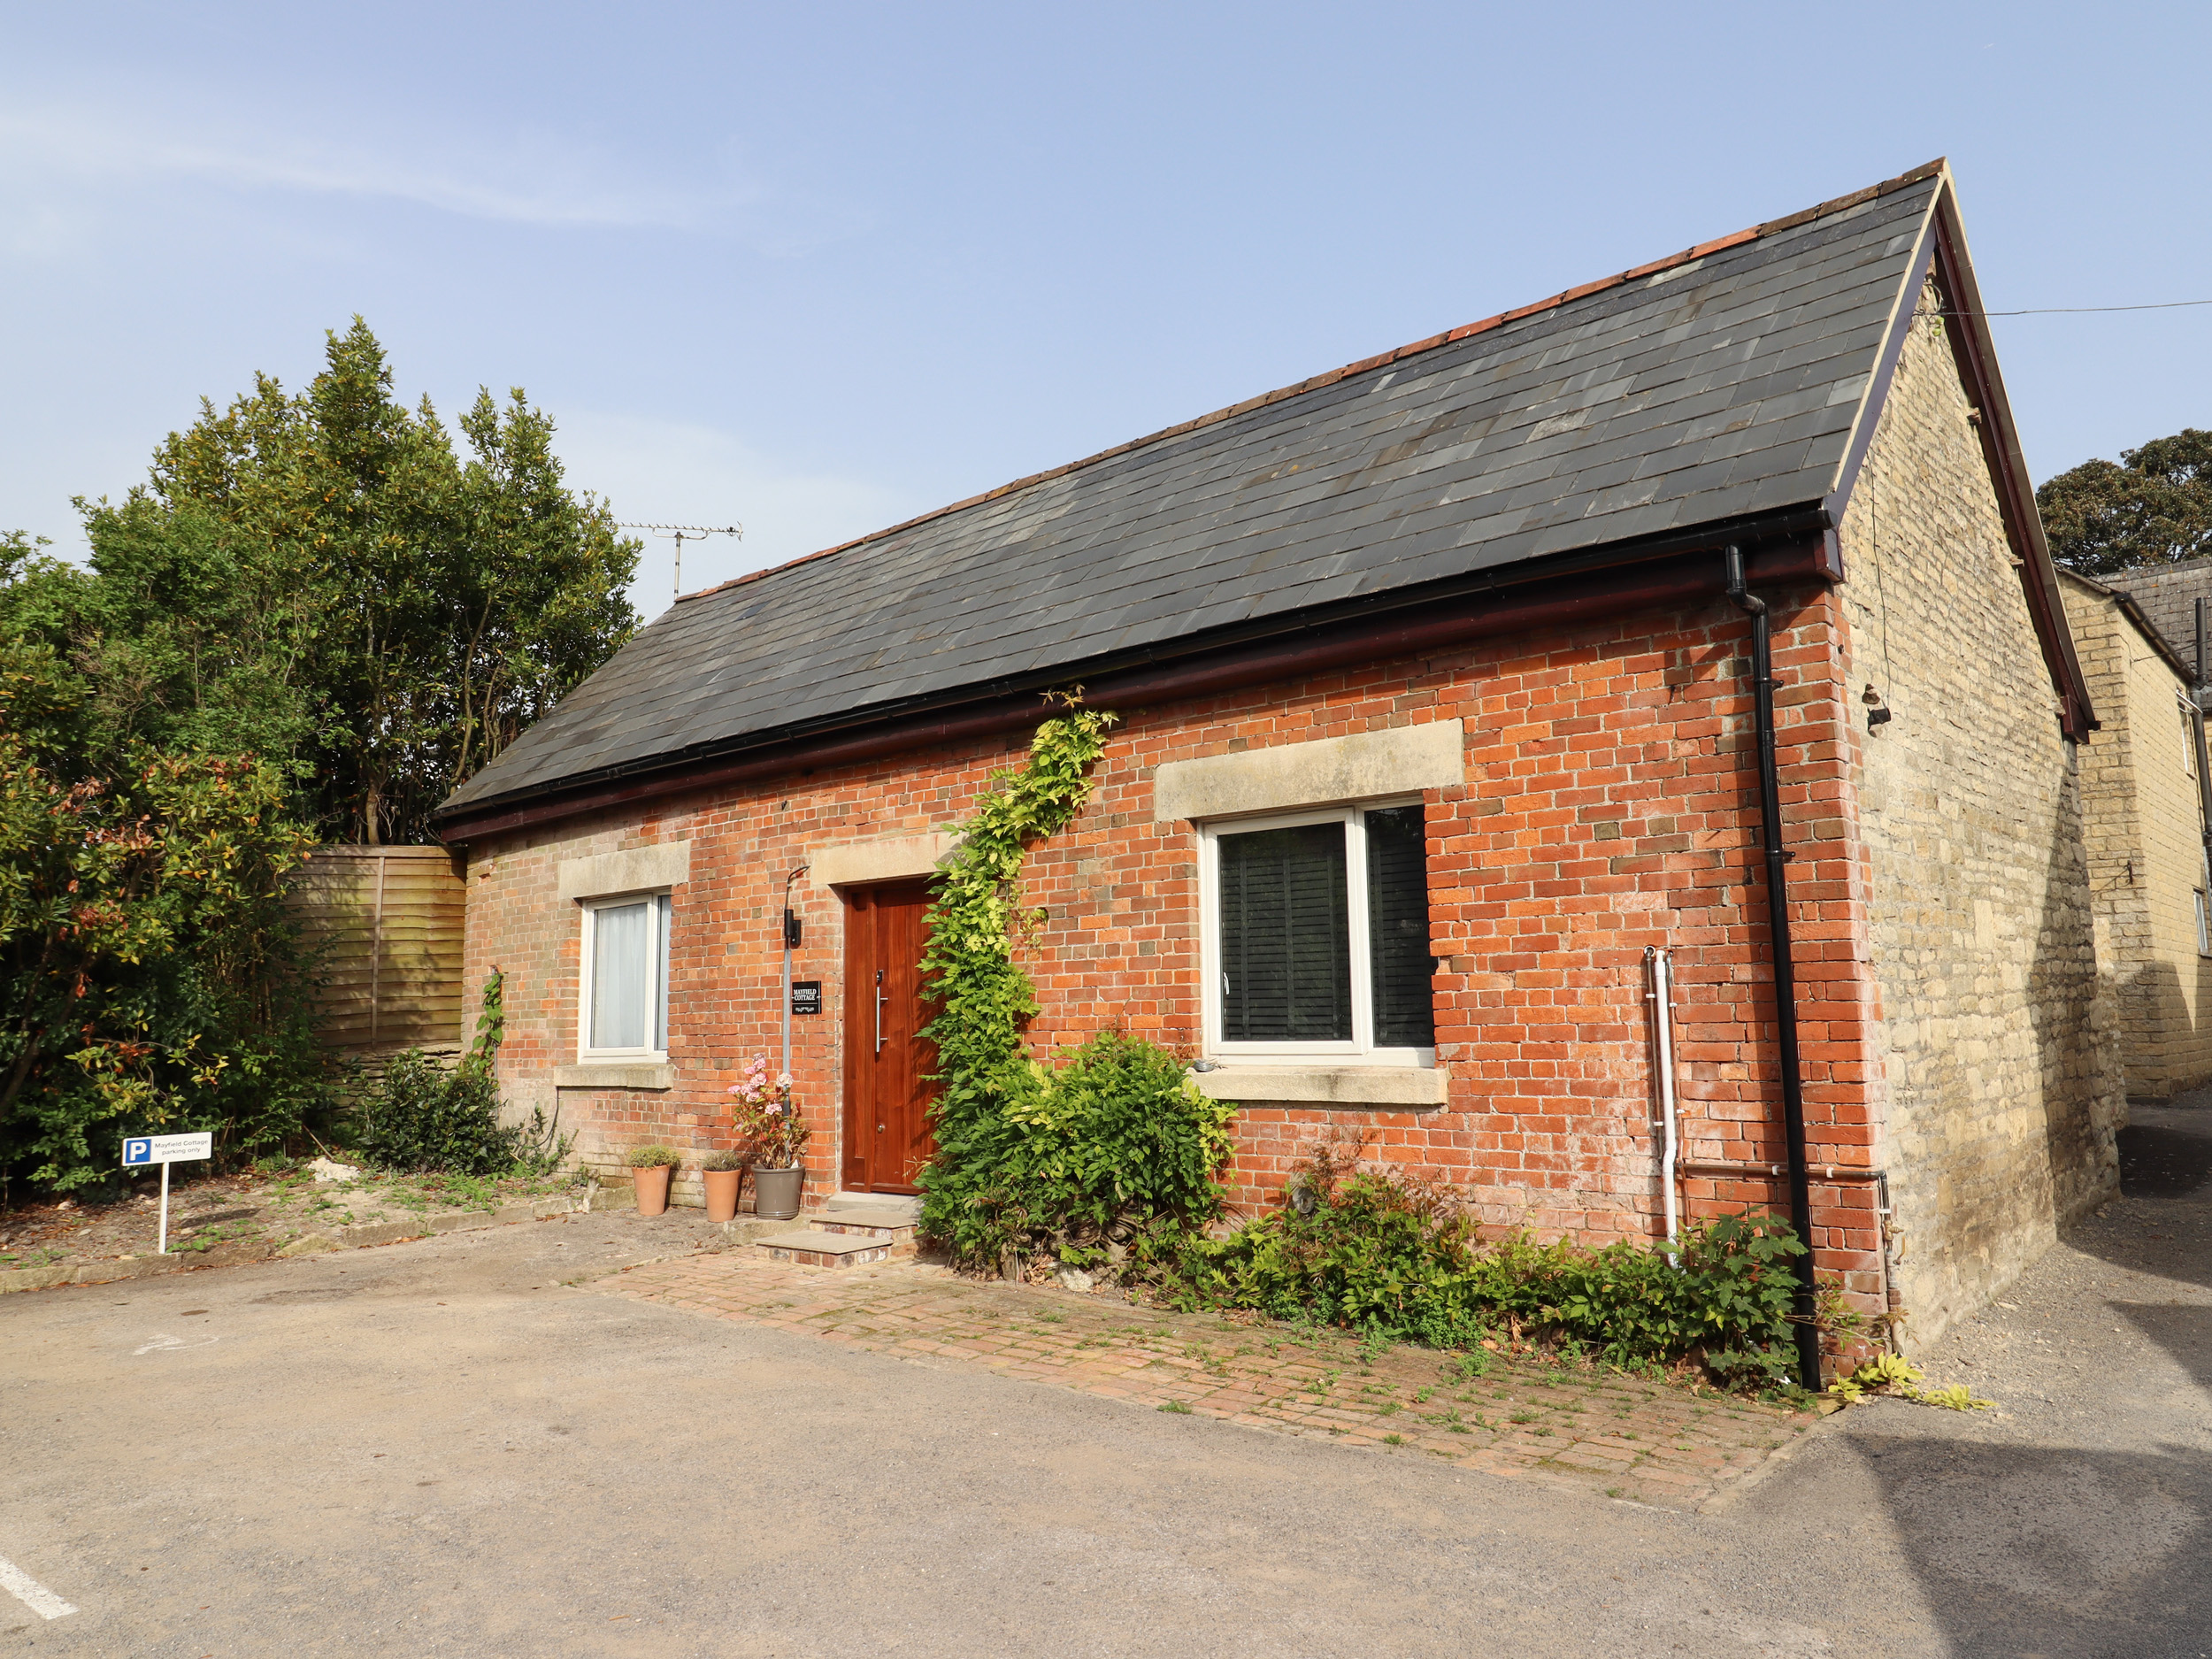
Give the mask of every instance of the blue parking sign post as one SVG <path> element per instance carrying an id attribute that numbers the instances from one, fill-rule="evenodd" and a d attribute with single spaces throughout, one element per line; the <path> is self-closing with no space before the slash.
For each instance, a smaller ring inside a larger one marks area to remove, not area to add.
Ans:
<path id="1" fill-rule="evenodd" d="M 157 1254 L 165 1254 L 170 1177 L 169 1167 L 173 1162 L 204 1160 L 211 1157 L 211 1133 L 125 1138 L 122 1148 L 122 1163 L 126 1169 L 159 1164 L 161 1171 L 161 1193 Z"/>

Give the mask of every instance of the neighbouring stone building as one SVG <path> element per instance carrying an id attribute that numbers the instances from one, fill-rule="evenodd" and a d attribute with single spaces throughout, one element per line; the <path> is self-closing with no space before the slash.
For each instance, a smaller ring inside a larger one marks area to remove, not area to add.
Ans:
<path id="1" fill-rule="evenodd" d="M 817 1127 L 809 1190 L 908 1191 L 931 1146 L 918 961 L 929 874 L 981 787 L 1020 754 L 1046 690 L 1073 686 L 1118 717 L 1083 813 L 1027 862 L 1041 1048 L 1117 1025 L 1188 1054 L 1202 1087 L 1239 1102 L 1233 1200 L 1256 1210 L 1320 1139 L 1366 1134 L 1373 1154 L 1461 1184 L 1490 1224 L 1604 1239 L 1663 1237 L 1666 1217 L 1791 1204 L 1788 1086 L 1800 1082 L 1816 1264 L 1924 1340 L 2011 1279 L 2070 1214 L 2112 1191 L 2122 1096 L 2081 825 L 2081 749 L 2095 722 L 1983 321 L 1948 172 L 1941 165 L 1322 375 L 787 565 L 684 598 L 441 810 L 470 871 L 468 984 L 506 973 L 504 1087 L 525 1107 L 559 1096 L 595 1162 L 648 1139 L 725 1144 L 724 1088 L 746 1058 L 780 1044 L 786 904 L 800 926 L 795 975 L 823 1011 L 790 1018 L 800 1098 Z M 1770 738 L 1795 988 L 1778 1002 L 1760 770 Z M 1748 604 L 1771 622 L 1775 721 L 1759 721 Z M 1656 1041 L 1647 979 L 1652 951 L 1672 965 L 1672 1054 Z M 1663 1072 L 1678 1085 L 1682 1147 L 1670 1168 L 1659 1113 Z"/>
<path id="2" fill-rule="evenodd" d="M 2098 953 L 2116 1007 L 2128 1096 L 2157 1102 L 2212 1079 L 2212 912 L 2208 912 L 2203 717 L 2194 700 L 2194 670 L 2129 590 L 2062 572 L 2071 627 L 2101 726 L 2084 756 L 2085 833 L 2098 931 Z M 2168 620 L 2193 626 L 2192 595 L 2185 594 Z"/>
<path id="3" fill-rule="evenodd" d="M 2096 580 L 2126 595 L 2139 608 L 2142 624 L 2154 632 L 2181 664 L 2191 680 L 2194 699 L 2201 705 L 2212 702 L 2212 687 L 2198 686 L 2198 609 L 2200 601 L 2207 606 L 2206 633 L 2212 636 L 2212 557 L 2200 557 L 2099 575 Z M 2212 672 L 2212 637 L 2207 638 L 2205 667 Z"/>

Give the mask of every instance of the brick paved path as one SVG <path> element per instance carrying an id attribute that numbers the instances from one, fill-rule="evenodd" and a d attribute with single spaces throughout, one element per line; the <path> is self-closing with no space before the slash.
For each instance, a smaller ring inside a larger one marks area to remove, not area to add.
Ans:
<path id="1" fill-rule="evenodd" d="M 962 1279 L 942 1267 L 902 1261 L 864 1269 L 801 1268 L 734 1251 L 644 1264 L 591 1287 L 702 1315 L 776 1326 L 910 1359 L 974 1367 L 1147 1406 L 1436 1460 L 1500 1474 L 1560 1482 L 1669 1507 L 1695 1507 L 1735 1486 L 1818 1418 L 1673 1385 L 1489 1354 L 1462 1357 L 1405 1346 L 1370 1354 L 1344 1334 L 1216 1315 L 1168 1314 L 1102 1296 Z"/>

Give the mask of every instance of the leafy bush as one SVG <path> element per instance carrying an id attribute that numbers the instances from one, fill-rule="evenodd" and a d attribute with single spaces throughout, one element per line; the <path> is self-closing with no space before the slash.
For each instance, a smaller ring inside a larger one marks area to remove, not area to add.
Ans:
<path id="1" fill-rule="evenodd" d="M 1789 1224 L 1773 1216 L 1726 1217 L 1690 1227 L 1676 1244 L 1677 1266 L 1659 1249 L 1623 1241 L 1594 1250 L 1566 1240 L 1541 1244 L 1521 1233 L 1486 1245 L 1449 1189 L 1395 1172 L 1358 1168 L 1356 1147 L 1347 1156 L 1325 1148 L 1300 1173 L 1285 1208 L 1220 1240 L 1183 1240 L 1159 1263 L 1164 1289 L 1186 1305 L 1247 1308 L 1286 1319 L 1310 1319 L 1448 1348 L 1471 1345 L 1502 1325 L 1540 1332 L 1623 1365 L 1677 1361 L 1700 1352 L 1714 1373 L 1732 1383 L 1787 1382 L 1794 1368 L 1793 1259 L 1804 1251 Z"/>
<path id="2" fill-rule="evenodd" d="M 331 1107 L 331 1077 L 296 988 L 303 966 L 281 897 L 282 879 L 303 857 L 311 838 L 287 813 L 281 772 L 250 756 L 159 752 L 140 742 L 102 745 L 89 718 L 96 690 L 56 650 L 0 640 L 0 983 L 11 1011 L 0 1037 L 0 1180 L 15 1172 L 58 1191 L 84 1188 L 112 1179 L 124 1135 L 160 1132 L 212 1131 L 219 1159 L 273 1151 Z M 27 551 L 18 538 L 0 537 L 0 614 L 24 596 L 8 580 Z"/>
<path id="3" fill-rule="evenodd" d="M 1033 985 L 1015 958 L 1015 947 L 1038 920 L 1024 905 L 1019 877 L 1027 846 L 1060 832 L 1083 807 L 1113 714 L 1081 707 L 1079 693 L 1059 696 L 1067 712 L 1040 723 L 1023 768 L 993 775 L 940 872 L 928 915 L 924 985 L 939 1009 L 926 1032 L 938 1051 L 935 1155 L 918 1178 L 924 1194 L 920 1229 L 968 1267 L 1003 1266 L 1009 1252 L 1046 1244 L 1067 1259 L 1087 1259 L 1150 1229 L 1184 1227 L 1218 1216 L 1222 1199 L 1211 1179 L 1226 1151 L 1225 1123 L 1234 1110 L 1206 1100 L 1187 1086 L 1173 1056 L 1117 1033 L 1094 1039 L 1049 1071 L 1027 1054 L 1023 1028 L 1038 1010 Z"/>
<path id="4" fill-rule="evenodd" d="M 1172 1053 L 1110 1031 L 1057 1056 L 1052 1069 L 1030 1061 L 1004 1082 L 1002 1110 L 967 1124 L 957 1160 L 941 1156 L 925 1174 L 924 1226 L 966 1265 L 996 1265 L 1008 1249 L 1047 1249 L 1071 1266 L 1096 1261 L 1164 1225 L 1185 1230 L 1213 1221 L 1223 1213 L 1223 1193 L 1214 1178 L 1229 1154 L 1228 1124 L 1236 1108 L 1201 1094 Z"/>
<path id="5" fill-rule="evenodd" d="M 698 1158 L 697 1166 L 702 1171 L 722 1172 L 742 1170 L 748 1166 L 744 1155 L 737 1149 L 724 1149 L 708 1153 Z"/>
<path id="6" fill-rule="evenodd" d="M 530 1132 L 499 1123 L 497 1087 L 488 1067 L 467 1062 L 449 1071 L 418 1049 L 394 1057 L 360 1109 L 357 1128 L 359 1155 L 374 1166 L 403 1174 L 437 1171 L 478 1177 L 541 1171 L 549 1165 L 542 1156 L 527 1156 Z"/>
<path id="7" fill-rule="evenodd" d="M 634 1169 L 673 1168 L 681 1164 L 682 1156 L 678 1150 L 669 1146 L 657 1144 L 633 1148 L 626 1156 L 625 1161 L 628 1167 Z"/>

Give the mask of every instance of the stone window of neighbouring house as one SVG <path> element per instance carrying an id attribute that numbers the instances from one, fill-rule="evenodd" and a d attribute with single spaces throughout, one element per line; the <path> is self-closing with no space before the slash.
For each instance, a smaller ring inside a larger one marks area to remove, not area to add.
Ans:
<path id="1" fill-rule="evenodd" d="M 1227 1058 L 1310 1057 L 1340 1064 L 1432 1064 L 1434 1046 L 1424 810 L 1420 803 L 1398 801 L 1201 826 L 1204 995 L 1208 1051 Z"/>
<path id="2" fill-rule="evenodd" d="M 579 1060 L 664 1059 L 667 1048 L 667 973 L 671 896 L 664 893 L 594 899 L 584 902 Z"/>

